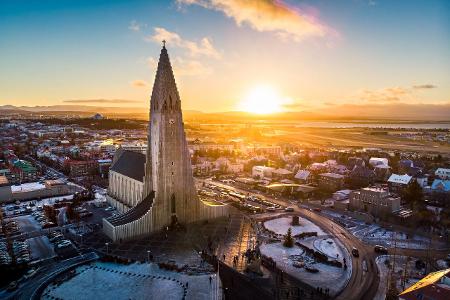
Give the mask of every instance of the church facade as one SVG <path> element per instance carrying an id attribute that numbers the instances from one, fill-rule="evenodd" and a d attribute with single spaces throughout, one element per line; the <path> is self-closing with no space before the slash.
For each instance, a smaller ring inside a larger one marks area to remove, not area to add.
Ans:
<path id="1" fill-rule="evenodd" d="M 116 155 L 110 170 L 109 185 L 107 199 L 121 214 L 103 220 L 103 230 L 114 241 L 126 240 L 153 232 L 175 224 L 185 224 L 227 215 L 228 210 L 226 205 L 208 205 L 199 199 L 196 191 L 185 133 L 180 100 L 167 50 L 164 45 L 161 52 L 150 102 L 150 118 L 148 132 L 148 143 L 146 155 L 136 152 L 120 150 Z"/>

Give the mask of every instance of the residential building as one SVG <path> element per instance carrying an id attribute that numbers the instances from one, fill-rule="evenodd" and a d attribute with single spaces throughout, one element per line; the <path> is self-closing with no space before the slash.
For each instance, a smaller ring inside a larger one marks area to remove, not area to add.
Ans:
<path id="1" fill-rule="evenodd" d="M 18 184 L 20 183 L 20 178 L 18 174 L 12 173 L 10 169 L 0 169 L 0 176 L 6 176 L 6 177 L 11 185 Z"/>
<path id="2" fill-rule="evenodd" d="M 340 174 L 332 173 L 323 173 L 319 175 L 319 188 L 331 192 L 333 192 L 343 188 L 344 182 L 344 178 L 346 177 Z"/>
<path id="3" fill-rule="evenodd" d="M 429 274 L 402 292 L 398 296 L 399 300 L 424 300 L 428 299 L 439 300 L 446 300 L 450 299 L 450 268 L 448 269 L 442 270 L 435 272 Z"/>
<path id="4" fill-rule="evenodd" d="M 293 173 L 290 171 L 285 169 L 279 168 L 277 169 L 272 171 L 272 177 L 277 180 L 281 180 L 288 179 L 292 178 Z"/>
<path id="5" fill-rule="evenodd" d="M 271 167 L 261 166 L 253 166 L 252 171 L 252 177 L 257 178 L 261 178 L 259 179 L 266 178 L 270 178 L 272 177 L 272 173 L 275 169 Z"/>
<path id="6" fill-rule="evenodd" d="M 391 169 L 390 167 L 386 165 L 380 164 L 381 165 L 377 165 L 374 167 L 375 179 L 379 181 L 385 182 L 390 177 L 391 173 Z"/>
<path id="7" fill-rule="evenodd" d="M 431 187 L 431 191 L 441 193 L 450 193 L 450 180 L 435 179 L 432 184 Z"/>
<path id="8" fill-rule="evenodd" d="M 349 169 L 351 170 L 356 166 L 365 166 L 365 163 L 363 159 L 359 157 L 350 157 L 348 158 L 348 162 L 347 164 Z"/>
<path id="9" fill-rule="evenodd" d="M 369 159 L 369 164 L 373 167 L 377 167 L 375 166 L 381 165 L 388 166 L 388 160 L 387 158 L 383 158 L 373 157 Z"/>
<path id="10" fill-rule="evenodd" d="M 38 180 L 39 174 L 37 168 L 33 166 L 30 162 L 23 160 L 17 160 L 12 164 L 11 171 L 11 172 L 15 174 L 19 177 L 19 181 L 22 183 L 26 182 L 30 182 Z"/>
<path id="11" fill-rule="evenodd" d="M 450 179 L 450 169 L 446 168 L 438 168 L 435 172 L 435 176 L 445 180 L 446 179 Z"/>
<path id="12" fill-rule="evenodd" d="M 82 161 L 69 160 L 67 163 L 68 165 L 69 173 L 69 177 L 73 177 L 71 178 L 77 177 L 93 175 L 96 172 L 98 165 L 97 161 L 92 160 Z"/>
<path id="13" fill-rule="evenodd" d="M 400 204 L 401 200 L 400 197 L 395 197 L 390 194 L 388 188 L 378 187 L 368 187 L 358 190 L 354 191 L 350 193 L 349 200 L 349 208 L 355 210 L 367 212 L 371 214 L 376 217 L 384 218 L 399 210 L 400 210 Z"/>
<path id="14" fill-rule="evenodd" d="M 388 182 L 389 190 L 393 192 L 397 192 L 398 193 L 402 191 L 403 189 L 407 188 L 412 181 L 412 176 L 405 174 L 403 175 L 393 174 L 389 177 Z"/>
<path id="15" fill-rule="evenodd" d="M 307 184 L 305 183 L 310 183 L 312 180 L 311 172 L 307 170 L 299 170 L 294 177 L 294 179 L 300 183 Z"/>
<path id="16" fill-rule="evenodd" d="M 362 165 L 355 165 L 349 175 L 349 181 L 352 187 L 356 188 L 365 187 L 366 187 L 374 183 L 375 179 L 375 172 L 369 168 Z"/>

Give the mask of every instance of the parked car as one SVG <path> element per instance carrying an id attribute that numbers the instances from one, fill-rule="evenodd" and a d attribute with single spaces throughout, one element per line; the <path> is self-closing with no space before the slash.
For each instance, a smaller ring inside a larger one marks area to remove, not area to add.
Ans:
<path id="1" fill-rule="evenodd" d="M 7 289 L 8 291 L 12 291 L 16 289 L 17 289 L 18 285 L 16 281 L 12 281 L 8 286 Z"/>
<path id="2" fill-rule="evenodd" d="M 351 253 L 352 251 L 352 255 L 355 257 L 359 257 L 359 250 L 357 248 L 353 247 Z"/>
<path id="3" fill-rule="evenodd" d="M 285 210 L 285 212 L 294 212 L 294 208 L 292 207 L 286 207 Z"/>
<path id="4" fill-rule="evenodd" d="M 58 249 L 70 246 L 72 243 L 68 240 L 64 240 L 62 241 L 57 244 L 57 247 Z"/>
<path id="5" fill-rule="evenodd" d="M 386 254 L 388 253 L 388 249 L 386 247 L 379 245 L 375 245 L 374 250 L 377 253 Z"/>

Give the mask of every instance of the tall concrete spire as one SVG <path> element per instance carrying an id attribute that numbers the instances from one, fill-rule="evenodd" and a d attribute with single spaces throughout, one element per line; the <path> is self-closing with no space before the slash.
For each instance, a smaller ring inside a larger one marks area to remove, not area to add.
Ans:
<path id="1" fill-rule="evenodd" d="M 121 208 L 124 213 L 103 220 L 103 231 L 114 241 L 121 241 L 143 235 L 160 230 L 175 223 L 185 224 L 202 220 L 228 215 L 228 208 L 224 205 L 207 205 L 198 199 L 191 167 L 190 157 L 185 134 L 181 108 L 181 103 L 167 50 L 163 41 L 163 43 L 151 97 L 150 110 L 150 118 L 148 130 L 148 143 L 145 161 L 145 174 L 142 182 L 135 178 L 130 178 L 125 174 L 117 173 L 114 180 L 110 176 L 110 188 L 108 192 L 108 201 L 117 208 Z M 129 169 L 137 169 L 142 168 L 138 161 L 122 160 L 121 163 Z M 120 190 L 120 199 L 114 199 L 110 192 Z M 118 183 L 119 187 L 111 187 L 111 183 Z M 120 155 L 119 161 L 127 155 Z M 140 197 L 140 201 L 135 200 Z"/>
<path id="2" fill-rule="evenodd" d="M 153 206 L 155 228 L 169 225 L 176 220 L 183 223 L 191 222 L 199 218 L 199 202 L 195 187 L 189 153 L 185 135 L 181 109 L 181 102 L 167 50 L 165 44 L 161 50 L 155 81 L 151 97 L 149 130 L 148 135 L 148 145 L 146 165 L 146 172 L 144 180 L 144 193 L 149 194 L 155 190 L 155 198 Z"/>
<path id="3" fill-rule="evenodd" d="M 181 110 L 180 97 L 177 88 L 173 72 L 168 53 L 165 44 L 161 50 L 156 76 L 153 87 L 151 98 L 151 108 L 150 113 L 153 111 L 160 111 L 164 109 L 168 109 L 172 110 L 174 109 Z"/>

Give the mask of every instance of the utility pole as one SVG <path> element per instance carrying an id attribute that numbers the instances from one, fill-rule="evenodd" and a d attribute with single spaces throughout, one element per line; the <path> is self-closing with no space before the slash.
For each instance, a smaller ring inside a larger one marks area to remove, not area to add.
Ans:
<path id="1" fill-rule="evenodd" d="M 397 292 L 395 276 L 395 271 L 396 253 L 397 247 L 396 238 L 396 233 L 394 230 L 393 232 L 394 250 L 392 267 L 390 271 L 388 276 L 388 280 L 386 298 L 388 300 L 394 299 L 398 299 L 397 296 L 398 292 Z"/>
<path id="2" fill-rule="evenodd" d="M 402 283 L 402 290 L 405 290 L 405 286 L 407 281 L 409 278 L 408 268 L 408 264 L 410 260 L 410 256 L 407 256 L 406 259 L 404 267 L 404 271 Z"/>

